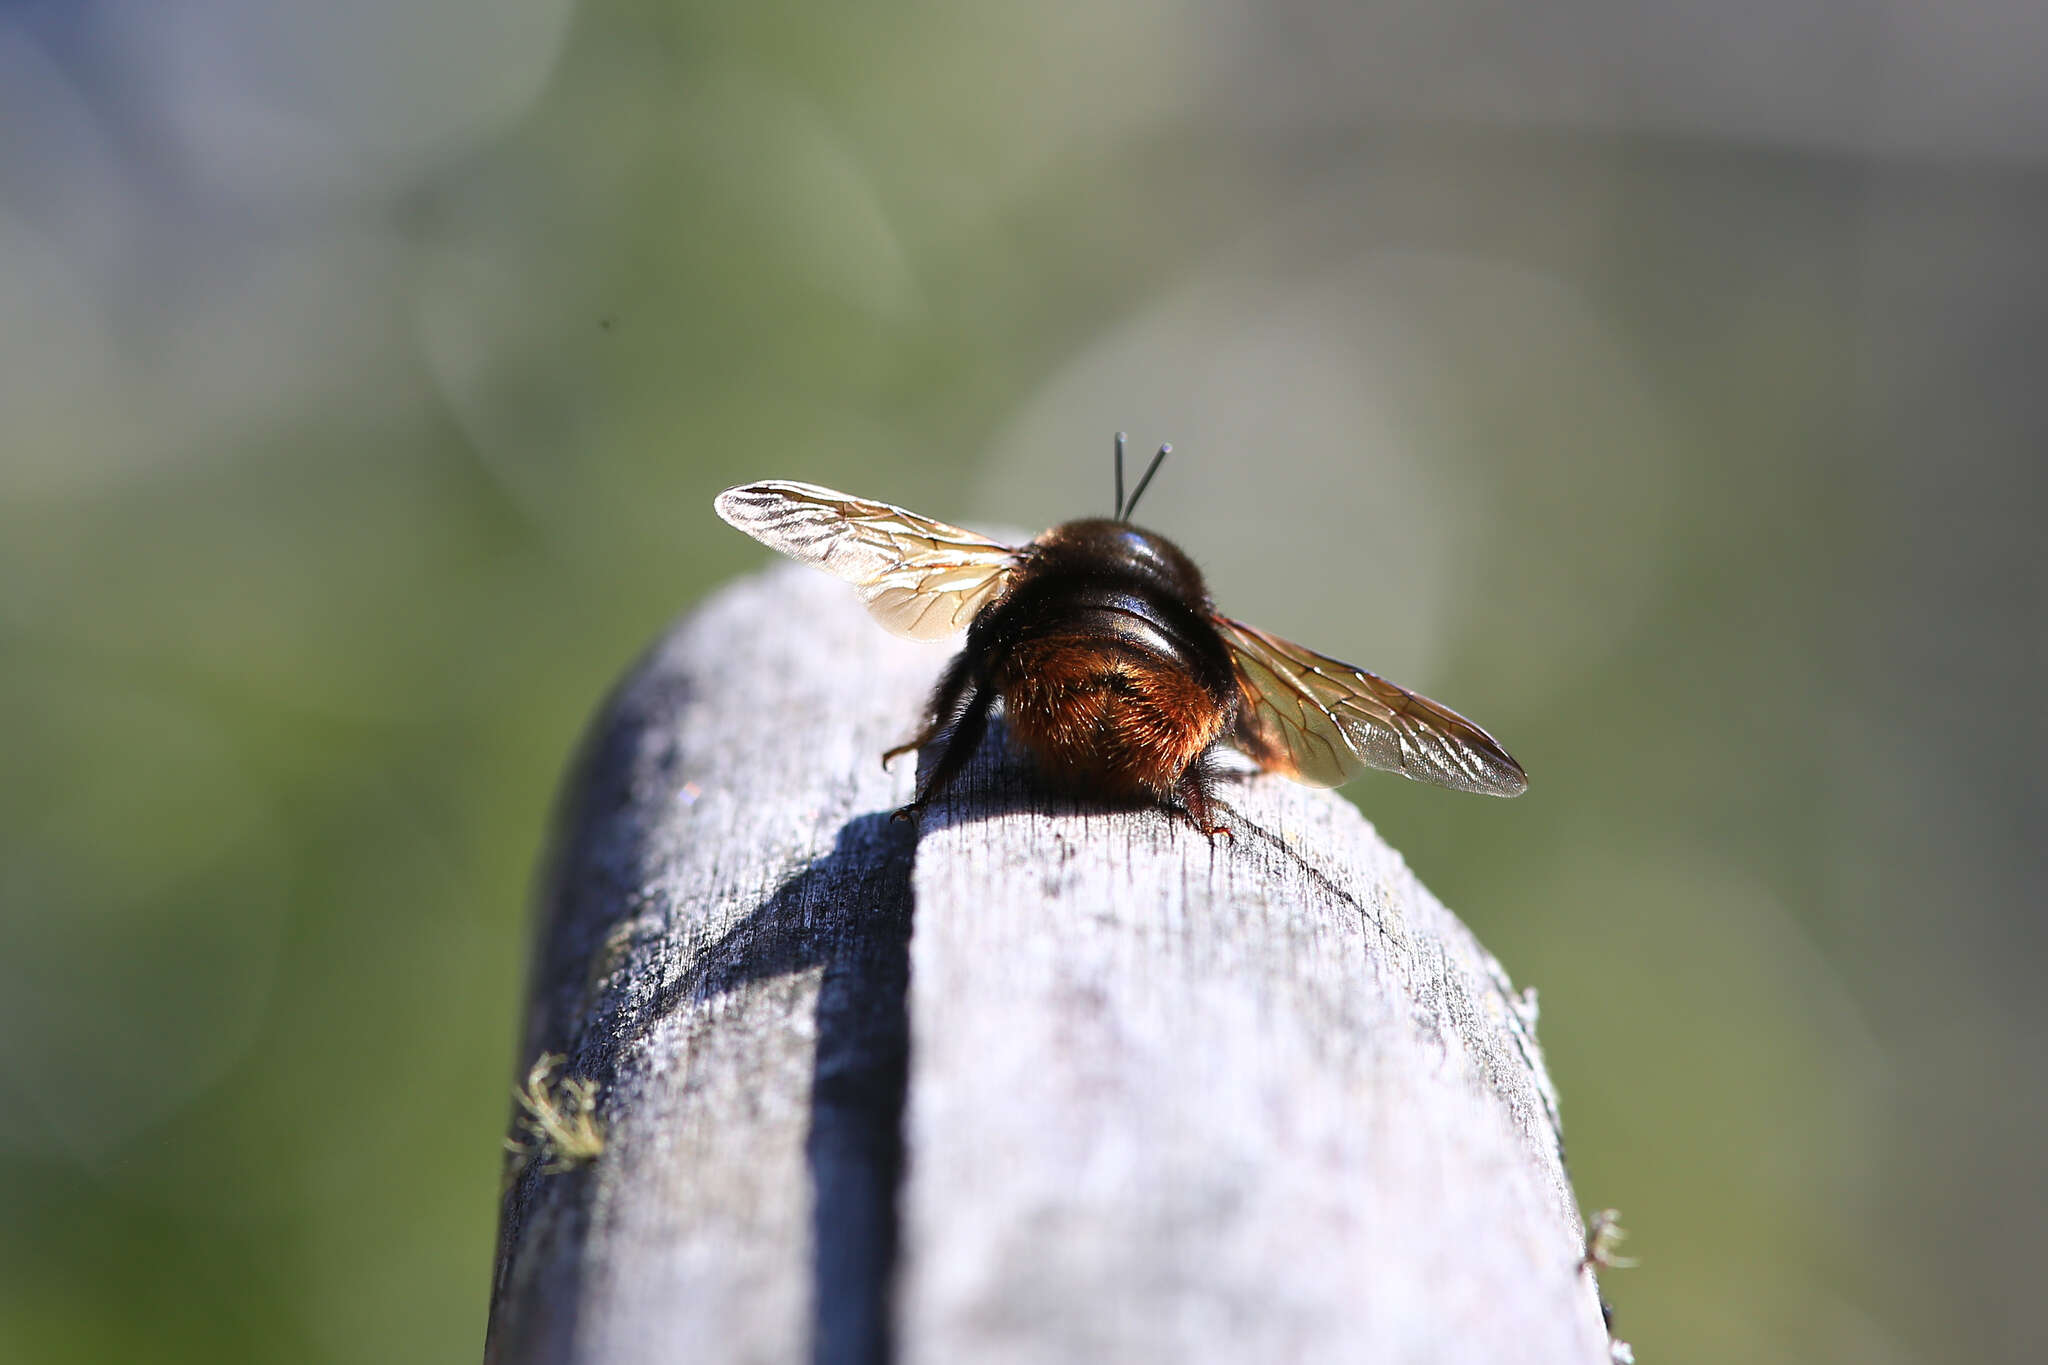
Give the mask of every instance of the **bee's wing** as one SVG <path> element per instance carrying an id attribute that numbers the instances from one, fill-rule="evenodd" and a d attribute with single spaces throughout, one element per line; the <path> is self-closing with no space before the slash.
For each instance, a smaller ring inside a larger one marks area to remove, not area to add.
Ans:
<path id="1" fill-rule="evenodd" d="M 1503 796 L 1516 796 L 1528 787 L 1525 771 L 1484 729 L 1436 703 L 1353 666 L 1306 649 L 1229 618 L 1213 618 L 1231 654 L 1243 698 L 1235 743 L 1263 767 L 1315 786 L 1336 786 L 1370 766 L 1453 789 Z"/>
<path id="2" fill-rule="evenodd" d="M 773 549 L 854 584 L 874 617 L 893 633 L 916 640 L 937 640 L 965 629 L 982 607 L 1007 589 L 1018 552 L 971 533 L 885 503 L 858 498 L 813 485 L 788 481 L 770 481 L 728 489 L 715 500 L 715 509 L 725 521 Z"/>

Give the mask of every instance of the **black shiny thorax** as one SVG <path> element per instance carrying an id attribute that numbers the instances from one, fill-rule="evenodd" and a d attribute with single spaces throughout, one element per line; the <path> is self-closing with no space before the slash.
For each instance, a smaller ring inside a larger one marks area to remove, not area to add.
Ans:
<path id="1" fill-rule="evenodd" d="M 977 617 L 969 633 L 967 653 L 994 661 L 1025 640 L 1080 636 L 1104 646 L 1131 648 L 1186 669 L 1219 701 L 1234 698 L 1236 689 L 1231 658 L 1211 619 L 1213 611 L 1201 572 L 1185 554 L 1163 537 L 1117 520 L 1087 519 L 1065 523 L 1041 535 L 1023 553 L 1011 591 Z"/>

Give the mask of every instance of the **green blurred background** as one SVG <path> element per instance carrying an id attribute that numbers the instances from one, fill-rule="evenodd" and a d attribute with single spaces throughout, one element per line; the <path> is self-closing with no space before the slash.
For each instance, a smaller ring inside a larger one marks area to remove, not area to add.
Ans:
<path id="1" fill-rule="evenodd" d="M 1620 1331 L 1647 1361 L 2033 1361 L 2048 1355 L 2042 882 L 2043 448 L 2048 436 L 2048 24 L 2032 3 L 1723 5 L 1682 15 L 1587 0 L 1553 6 L 1274 4 L 703 6 L 657 0 L 9 1 L 0 4 L 0 802 L 0 1358 L 25 1361 L 444 1361 L 480 1352 L 533 869 L 560 769 L 605 688 L 667 619 L 764 556 L 709 513 L 718 488 L 762 477 L 806 478 L 964 521 L 1039 525 L 1107 507 L 1110 433 L 1177 444 L 1145 516 L 1203 559 L 1228 610 L 1441 696 L 1499 732 L 1535 775 L 1526 799 L 1492 803 L 1370 778 L 1347 790 L 1524 983 L 1537 985 L 1581 1200 L 1623 1209 L 1643 1268 L 1607 1277 Z"/>

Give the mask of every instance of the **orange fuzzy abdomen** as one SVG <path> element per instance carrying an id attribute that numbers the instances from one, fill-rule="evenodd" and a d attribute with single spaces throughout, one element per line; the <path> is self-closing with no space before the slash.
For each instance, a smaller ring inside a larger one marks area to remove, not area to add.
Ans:
<path id="1" fill-rule="evenodd" d="M 1186 771 L 1219 737 L 1227 716 L 1220 705 L 1188 670 L 1151 654 L 1093 638 L 1058 636 L 1024 643 L 1013 650 L 996 680 L 1010 729 L 1051 775 L 1113 795 L 1167 797 Z"/>

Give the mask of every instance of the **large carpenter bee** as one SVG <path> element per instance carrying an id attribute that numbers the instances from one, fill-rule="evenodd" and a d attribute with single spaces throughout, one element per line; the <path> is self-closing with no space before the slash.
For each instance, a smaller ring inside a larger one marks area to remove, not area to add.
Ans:
<path id="1" fill-rule="evenodd" d="M 721 518 L 775 550 L 852 583 L 882 626 L 903 637 L 932 641 L 966 630 L 966 647 L 947 665 L 930 698 L 922 731 L 883 759 L 945 740 L 905 816 L 918 813 L 956 777 L 979 745 L 994 704 L 1000 699 L 1009 728 L 1054 779 L 1113 798 L 1152 800 L 1179 811 L 1209 838 L 1229 830 L 1216 819 L 1214 752 L 1231 744 L 1266 769 L 1318 787 L 1339 785 L 1370 766 L 1453 789 L 1516 796 L 1528 785 L 1524 770 L 1485 730 L 1448 709 L 1377 676 L 1217 613 L 1197 566 L 1166 538 L 1130 524 L 1130 515 L 1170 447 L 1162 446 L 1127 501 L 1123 491 L 1123 435 L 1116 440 L 1116 502 L 1112 517 L 1070 520 L 1021 547 L 1007 546 L 894 506 L 799 482 L 769 481 L 728 489 L 714 503 Z"/>

